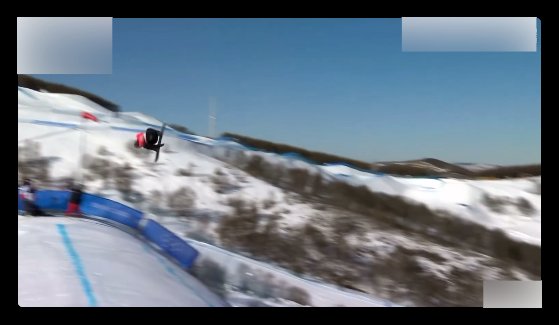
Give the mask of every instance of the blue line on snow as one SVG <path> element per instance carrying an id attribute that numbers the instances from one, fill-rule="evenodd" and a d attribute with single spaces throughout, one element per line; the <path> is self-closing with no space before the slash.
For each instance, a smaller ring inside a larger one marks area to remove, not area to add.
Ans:
<path id="1" fill-rule="evenodd" d="M 122 127 L 110 126 L 110 128 L 115 130 L 122 131 L 137 132 L 141 132 L 145 131 L 145 129 L 131 128 Z"/>
<path id="2" fill-rule="evenodd" d="M 57 224 L 58 230 L 62 238 L 64 244 L 71 259 L 79 278 L 82 285 L 82 288 L 87 297 L 89 306 L 93 307 L 97 306 L 97 302 L 92 289 L 89 281 L 84 270 L 84 268 L 79 255 L 75 249 L 66 230 L 65 225 L 61 224 Z"/>
<path id="3" fill-rule="evenodd" d="M 42 125 L 46 125 L 64 127 L 77 127 L 78 125 L 79 124 L 72 123 L 68 123 L 56 122 L 37 120 L 33 120 L 31 123 Z"/>

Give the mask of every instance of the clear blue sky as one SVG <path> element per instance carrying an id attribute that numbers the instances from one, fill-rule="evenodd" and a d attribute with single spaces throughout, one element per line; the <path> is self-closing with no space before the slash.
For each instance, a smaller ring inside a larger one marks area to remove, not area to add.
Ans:
<path id="1" fill-rule="evenodd" d="M 113 75 L 34 75 L 37 77 L 78 87 L 97 94 L 119 104 L 124 111 L 140 111 L 165 121 L 182 124 L 202 135 L 208 134 L 208 97 L 216 97 L 218 110 L 217 132 L 227 131 L 368 161 L 402 160 L 431 157 L 453 162 L 472 162 L 506 164 L 540 163 L 541 156 L 541 53 L 535 53 L 444 53 L 405 53 L 401 51 L 401 19 L 113 19 Z"/>

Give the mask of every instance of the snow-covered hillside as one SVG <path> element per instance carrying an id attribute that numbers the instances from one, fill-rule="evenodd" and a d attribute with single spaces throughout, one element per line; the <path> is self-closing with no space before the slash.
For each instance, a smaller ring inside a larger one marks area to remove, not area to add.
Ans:
<path id="1" fill-rule="evenodd" d="M 134 133 L 144 130 L 148 125 L 159 126 L 163 122 L 142 113 L 113 113 L 80 96 L 36 92 L 25 88 L 18 88 L 18 146 L 23 147 L 34 143 L 39 145 L 37 156 L 48 158 L 50 180 L 83 177 L 88 192 L 97 193 L 138 208 L 160 214 L 152 208 L 159 206 L 205 218 L 204 223 L 193 226 L 203 229 L 197 234 L 217 238 L 220 224 L 214 220 L 232 213 L 232 203 L 236 200 L 257 204 L 260 214 L 274 217 L 279 233 L 286 233 L 310 223 L 320 227 L 319 219 L 328 221 L 328 216 L 340 212 L 326 211 L 315 203 L 298 197 L 279 187 L 254 177 L 230 163 L 226 156 L 241 151 L 246 157 L 257 156 L 282 168 L 299 168 L 323 175 L 325 179 L 342 181 L 358 186 L 364 185 L 373 192 L 390 194 L 427 205 L 430 209 L 446 211 L 456 218 L 461 218 L 489 228 L 500 228 L 513 239 L 541 245 L 541 177 L 512 180 L 470 180 L 409 178 L 372 174 L 340 165 L 316 166 L 303 161 L 273 154 L 247 150 L 235 143 L 179 133 L 171 129 L 166 130 L 163 149 L 158 164 L 153 163 L 154 153 L 133 148 Z M 352 248 L 363 247 L 377 253 L 372 247 L 387 245 L 406 246 L 394 240 L 402 233 L 384 237 L 368 232 L 360 238 L 347 238 Z M 79 116 L 84 110 L 99 117 L 99 122 L 84 120 Z M 192 235 L 192 221 L 183 229 L 175 228 L 176 232 L 184 236 Z M 370 285 L 363 284 L 360 290 L 374 292 Z M 122 193 L 123 185 L 129 193 L 128 199 Z M 444 258 L 452 259 L 459 258 L 447 253 Z M 406 249 L 419 249 L 407 244 Z M 83 161 L 79 158 L 81 153 L 85 154 Z M 122 185 L 122 179 L 131 183 Z M 431 268 L 427 262 L 420 265 Z"/>
<path id="2" fill-rule="evenodd" d="M 346 181 L 359 185 L 364 185 L 374 191 L 405 197 L 427 205 L 432 208 L 446 210 L 455 215 L 492 227 L 502 228 L 516 238 L 538 244 L 541 239 L 541 195 L 536 189 L 541 182 L 541 177 L 537 177 L 514 180 L 472 180 L 409 178 L 367 173 L 341 165 L 320 166 L 324 173 L 336 176 L 343 176 Z M 87 122 L 83 124 L 87 154 L 95 154 L 102 145 L 112 154 L 112 159 L 120 163 L 128 163 L 149 177 L 138 178 L 137 186 L 146 189 L 161 191 L 173 191 L 180 187 L 176 173 L 178 169 L 191 166 L 194 173 L 201 175 L 210 175 L 220 168 L 224 171 L 230 168 L 223 163 L 193 150 L 191 142 L 180 139 L 176 132 L 167 134 L 166 144 L 171 153 L 163 153 L 160 163 L 151 172 L 146 169 L 153 167 L 145 159 L 134 154 L 131 149 L 132 131 L 145 129 L 146 124 L 161 125 L 159 120 L 141 113 L 122 113 L 118 117 L 96 104 L 80 96 L 37 92 L 24 88 L 18 88 L 18 118 L 22 121 L 47 121 L 80 125 L 83 121 L 78 113 L 84 110 L 110 118 L 109 123 Z M 18 123 L 18 142 L 31 138 L 41 142 L 43 155 L 62 158 L 52 168 L 55 177 L 69 176 L 78 166 L 76 156 L 80 151 L 80 130 L 59 133 L 43 140 L 42 136 L 55 130 L 52 125 Z M 284 194 L 275 187 L 247 178 L 249 182 L 239 191 L 239 195 L 256 199 L 273 197 L 282 202 Z M 193 177 L 190 185 L 198 189 L 197 203 L 199 208 L 213 208 L 223 211 L 223 205 L 219 203 L 213 190 L 207 190 L 208 185 Z M 502 200 L 513 202 L 519 199 L 526 199 L 533 208 L 529 215 L 511 206 L 501 213 L 491 210 L 483 201 L 488 196 L 497 197 Z M 196 140 L 216 146 L 229 145 L 198 136 L 191 136 Z M 247 151 L 251 155 L 261 155 L 277 161 L 290 161 L 270 154 Z M 103 183 L 99 182 L 91 187 L 101 190 Z M 225 172 L 232 177 L 240 172 Z M 296 161 L 301 166 L 309 165 L 304 162 Z"/>
<path id="3" fill-rule="evenodd" d="M 386 176 L 361 172 L 344 166 L 327 166 L 322 168 L 333 174 L 349 176 L 348 182 L 358 185 L 365 185 L 371 190 L 405 197 L 422 203 L 434 209 L 446 210 L 457 216 L 482 224 L 490 228 L 501 228 L 515 238 L 537 244 L 541 244 L 541 194 L 537 190 L 538 184 L 541 184 L 541 177 L 536 177 L 513 180 L 469 180 L 447 179 L 410 178 Z M 502 200 L 507 207 L 501 211 L 494 211 L 483 202 L 488 197 L 496 197 Z M 534 208 L 530 213 L 514 208 L 514 201 L 524 199 Z"/>
<path id="4" fill-rule="evenodd" d="M 479 171 L 501 167 L 500 165 L 490 164 L 486 164 L 466 163 L 456 163 L 456 165 L 467 169 L 473 171 Z"/>

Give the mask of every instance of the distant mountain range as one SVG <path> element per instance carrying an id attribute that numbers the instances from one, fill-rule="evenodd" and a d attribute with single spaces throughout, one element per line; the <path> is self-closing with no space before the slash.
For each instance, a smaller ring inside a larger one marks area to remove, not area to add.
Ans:
<path id="1" fill-rule="evenodd" d="M 516 177 L 541 176 L 541 164 L 509 166 L 505 166 L 493 164 L 467 163 L 450 163 L 434 158 L 426 158 L 416 160 L 402 161 L 376 162 L 371 164 L 372 169 L 389 174 L 415 176 L 434 176 L 445 177 L 468 178 L 501 178 Z"/>

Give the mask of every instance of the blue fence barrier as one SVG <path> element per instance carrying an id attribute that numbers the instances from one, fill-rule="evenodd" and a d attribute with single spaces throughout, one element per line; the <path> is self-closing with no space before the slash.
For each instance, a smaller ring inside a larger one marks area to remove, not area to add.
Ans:
<path id="1" fill-rule="evenodd" d="M 149 240 L 154 243 L 178 262 L 183 268 L 191 268 L 199 253 L 195 249 L 173 233 L 162 226 L 158 223 L 152 220 L 149 220 L 142 229 L 142 234 Z"/>
<path id="2" fill-rule="evenodd" d="M 191 268 L 199 254 L 199 252 L 179 237 L 158 223 L 152 220 L 147 220 L 146 224 L 140 225 L 144 213 L 120 203 L 96 195 L 88 194 L 83 194 L 80 208 L 83 213 L 88 215 L 105 218 L 125 225 L 140 231 L 145 238 L 159 247 L 167 254 L 178 262 L 183 268 Z M 44 210 L 65 211 L 71 194 L 69 191 L 55 190 L 40 190 L 36 192 L 35 201 L 37 206 Z M 23 203 L 18 189 L 18 210 L 23 210 Z"/>
<path id="3" fill-rule="evenodd" d="M 126 225 L 135 229 L 139 229 L 139 223 L 143 216 L 143 212 L 136 210 L 125 205 L 102 197 L 90 194 L 85 194 L 82 196 L 82 200 L 80 207 L 83 213 L 95 216 L 106 218 L 120 223 Z"/>
<path id="4" fill-rule="evenodd" d="M 35 193 L 35 204 L 40 208 L 44 210 L 59 210 L 63 211 L 66 209 L 70 196 L 70 192 L 66 191 L 58 190 L 40 190 Z M 23 210 L 23 201 L 20 194 L 19 189 L 18 190 L 18 210 Z"/>
<path id="5" fill-rule="evenodd" d="M 38 206 L 44 210 L 66 210 L 70 196 L 70 191 L 54 190 L 45 190 L 36 192 L 35 202 Z"/>

